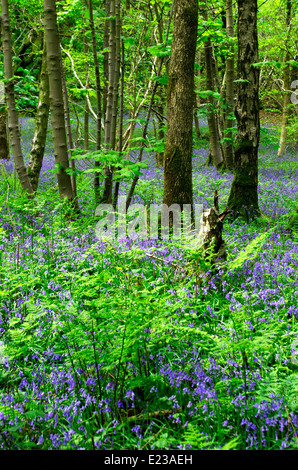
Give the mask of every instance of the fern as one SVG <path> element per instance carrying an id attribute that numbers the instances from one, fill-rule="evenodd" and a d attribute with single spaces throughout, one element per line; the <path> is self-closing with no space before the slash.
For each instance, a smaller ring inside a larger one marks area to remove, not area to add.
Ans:
<path id="1" fill-rule="evenodd" d="M 268 231 L 258 236 L 247 245 L 245 249 L 241 251 L 236 259 L 230 263 L 229 268 L 230 271 L 241 268 L 246 261 L 250 260 L 254 260 L 259 254 L 264 244 L 269 237 L 272 232 L 277 228 L 275 226 Z"/>
<path id="2" fill-rule="evenodd" d="M 199 430 L 197 426 L 190 423 L 187 429 L 184 434 L 182 443 L 183 443 L 184 448 L 185 447 L 190 445 L 192 450 L 200 450 L 205 449 L 208 447 L 212 446 L 212 442 L 209 441 L 207 436 L 200 431 Z"/>

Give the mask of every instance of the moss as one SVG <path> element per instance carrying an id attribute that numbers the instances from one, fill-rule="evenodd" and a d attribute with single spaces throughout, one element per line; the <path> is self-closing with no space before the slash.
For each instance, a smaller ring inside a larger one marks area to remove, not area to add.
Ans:
<path id="1" fill-rule="evenodd" d="M 234 152 L 236 160 L 238 155 L 246 154 L 250 154 L 254 147 L 253 141 L 248 139 L 240 139 L 236 141 L 235 146 Z"/>

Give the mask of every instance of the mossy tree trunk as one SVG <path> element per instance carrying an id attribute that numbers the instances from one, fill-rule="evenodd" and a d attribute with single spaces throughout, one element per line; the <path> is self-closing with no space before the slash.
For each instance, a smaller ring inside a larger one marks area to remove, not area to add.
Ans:
<path id="1" fill-rule="evenodd" d="M 247 216 L 248 213 L 259 213 L 258 198 L 258 152 L 260 131 L 259 110 L 259 69 L 252 64 L 258 62 L 257 6 L 257 0 L 238 0 L 238 24 L 237 28 L 238 40 L 238 81 L 238 88 L 236 108 L 235 112 L 237 120 L 237 132 L 235 148 L 234 167 L 234 176 L 228 203 L 228 208 L 232 210 L 234 217 L 241 215 Z"/>
<path id="2" fill-rule="evenodd" d="M 49 86 L 47 70 L 47 59 L 45 41 L 44 46 L 39 85 L 39 97 L 36 115 L 35 124 L 34 137 L 33 135 L 32 147 L 29 160 L 27 172 L 34 192 L 37 192 L 39 178 L 42 165 L 45 147 L 49 113 Z"/>
<path id="3" fill-rule="evenodd" d="M 176 0 L 175 5 L 173 40 L 169 67 L 167 105 L 167 123 L 166 144 L 164 158 L 164 193 L 163 202 L 169 206 L 175 203 L 180 205 L 187 204 L 193 204 L 192 177 L 192 137 L 194 94 L 194 69 L 198 20 L 198 2 L 194 0 Z"/>

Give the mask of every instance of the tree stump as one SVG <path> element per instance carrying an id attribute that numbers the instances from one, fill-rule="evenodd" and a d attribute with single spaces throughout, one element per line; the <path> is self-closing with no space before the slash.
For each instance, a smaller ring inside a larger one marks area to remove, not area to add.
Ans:
<path id="1" fill-rule="evenodd" d="M 220 214 L 219 215 L 218 196 L 218 192 L 215 190 L 214 199 L 214 206 L 207 210 L 203 211 L 200 223 L 200 228 L 199 237 L 203 251 L 203 256 L 210 259 L 211 265 L 213 266 L 223 261 L 226 261 L 227 257 L 225 243 L 222 237 L 223 221 L 230 211 L 227 210 Z"/>

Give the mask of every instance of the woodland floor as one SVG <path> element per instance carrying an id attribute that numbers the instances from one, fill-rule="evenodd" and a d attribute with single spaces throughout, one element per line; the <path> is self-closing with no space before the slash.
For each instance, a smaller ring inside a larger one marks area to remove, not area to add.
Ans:
<path id="1" fill-rule="evenodd" d="M 92 167 L 91 161 L 83 160 L 77 166 L 83 171 L 78 177 L 78 195 L 83 215 L 77 220 L 65 222 L 65 207 L 59 202 L 50 138 L 46 151 L 38 196 L 34 203 L 26 201 L 13 174 L 13 162 L 3 162 L 0 180 L 0 249 L 0 335 L 6 359 L 0 367 L 0 448 L 5 449 L 288 449 L 298 449 L 298 362 L 296 356 L 298 325 L 298 233 L 286 231 L 289 215 L 297 206 L 298 180 L 297 154 L 289 149 L 284 158 L 277 158 L 275 127 L 264 124 L 261 134 L 259 182 L 259 201 L 263 217 L 253 221 L 225 221 L 223 236 L 227 244 L 228 260 L 221 272 L 215 274 L 197 252 L 175 242 L 155 240 L 99 242 L 95 236 L 95 207 L 90 174 L 84 172 Z M 195 141 L 193 165 L 194 201 L 206 208 L 212 206 L 214 190 L 218 190 L 221 209 L 226 206 L 233 175 L 206 166 L 208 141 Z M 134 202 L 149 204 L 162 201 L 163 171 L 155 166 L 154 156 L 147 154 L 143 159 L 149 163 L 137 186 Z M 32 120 L 22 119 L 23 152 L 28 155 L 32 133 Z M 122 195 L 127 187 L 121 185 Z"/>

